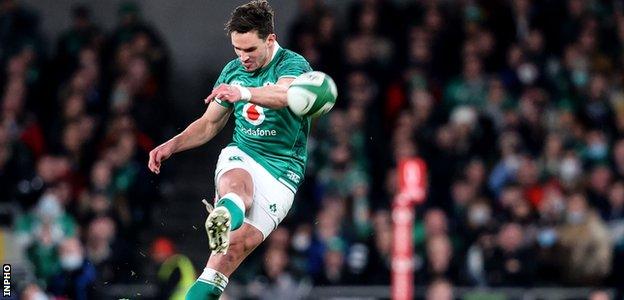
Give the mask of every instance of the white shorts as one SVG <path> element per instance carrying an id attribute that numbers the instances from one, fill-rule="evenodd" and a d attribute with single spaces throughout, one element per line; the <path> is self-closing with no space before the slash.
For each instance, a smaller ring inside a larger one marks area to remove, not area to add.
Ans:
<path id="1" fill-rule="evenodd" d="M 294 199 L 294 194 L 290 189 L 280 182 L 274 177 L 264 168 L 248 155 L 236 146 L 228 146 L 222 150 L 219 156 L 215 172 L 215 183 L 217 187 L 220 177 L 226 172 L 230 170 L 239 168 L 248 172 L 252 176 L 254 190 L 253 195 L 253 202 L 251 208 L 246 211 L 244 222 L 247 223 L 261 231 L 265 240 L 271 232 L 276 229 L 279 223 L 284 219 L 291 207 Z"/>

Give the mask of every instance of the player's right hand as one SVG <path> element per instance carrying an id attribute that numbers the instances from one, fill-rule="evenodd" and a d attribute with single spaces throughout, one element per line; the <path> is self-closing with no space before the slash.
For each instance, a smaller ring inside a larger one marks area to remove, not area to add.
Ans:
<path id="1" fill-rule="evenodd" d="M 173 151 L 168 143 L 164 143 L 153 149 L 149 154 L 148 168 L 155 174 L 159 174 L 160 172 L 161 163 L 165 160 L 171 156 Z"/>
<path id="2" fill-rule="evenodd" d="M 205 103 L 207 104 L 216 99 L 227 102 L 234 103 L 241 100 L 241 93 L 239 89 L 231 85 L 227 84 L 221 84 L 216 88 L 214 89 L 208 97 L 204 99 Z"/>

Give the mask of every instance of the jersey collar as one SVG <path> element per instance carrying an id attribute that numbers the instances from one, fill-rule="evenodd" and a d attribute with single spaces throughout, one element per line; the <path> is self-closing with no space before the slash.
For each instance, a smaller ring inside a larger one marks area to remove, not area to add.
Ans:
<path id="1" fill-rule="evenodd" d="M 276 40 L 274 43 L 274 49 L 272 54 L 271 61 L 268 63 L 272 62 L 280 48 L 281 48 L 278 42 Z"/>

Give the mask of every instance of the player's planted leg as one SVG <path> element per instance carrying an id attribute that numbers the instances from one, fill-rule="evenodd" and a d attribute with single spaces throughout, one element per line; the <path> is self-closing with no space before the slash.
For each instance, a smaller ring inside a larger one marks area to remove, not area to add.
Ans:
<path id="1" fill-rule="evenodd" d="M 248 224 L 243 224 L 240 229 L 231 233 L 231 240 L 229 251 L 224 255 L 213 253 L 209 259 L 205 269 L 195 283 L 189 290 L 186 295 L 187 300 L 200 300 L 210 299 L 208 300 L 218 299 L 223 292 L 228 282 L 228 277 L 237 269 L 240 264 L 264 239 L 262 234 L 259 230 Z"/>
<path id="2" fill-rule="evenodd" d="M 223 274 L 211 268 L 206 267 L 200 276 L 187 292 L 186 296 L 186 300 L 196 300 L 200 299 L 205 300 L 215 300 L 219 299 L 225 288 L 228 282 L 228 278 Z"/>

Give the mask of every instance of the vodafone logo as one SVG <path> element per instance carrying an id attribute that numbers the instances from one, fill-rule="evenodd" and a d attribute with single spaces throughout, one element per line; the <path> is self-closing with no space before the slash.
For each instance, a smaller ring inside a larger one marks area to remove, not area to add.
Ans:
<path id="1" fill-rule="evenodd" d="M 246 121 L 247 121 L 253 125 L 260 125 L 265 119 L 265 117 L 264 108 L 251 103 L 248 103 L 243 106 L 242 114 Z"/>

